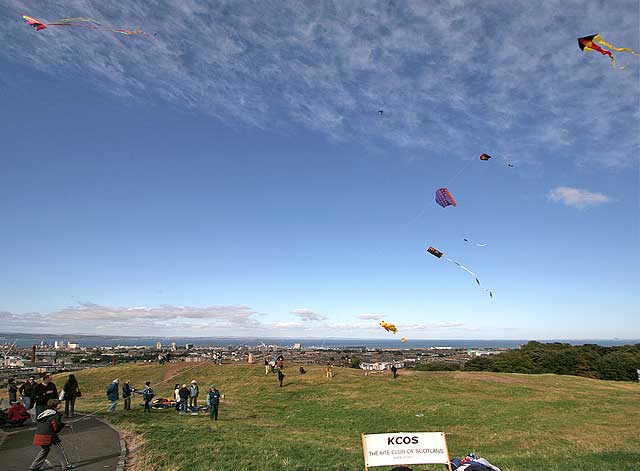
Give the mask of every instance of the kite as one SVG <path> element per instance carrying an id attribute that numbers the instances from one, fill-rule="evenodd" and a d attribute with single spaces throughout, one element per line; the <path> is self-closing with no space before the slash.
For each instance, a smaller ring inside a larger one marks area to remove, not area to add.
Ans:
<path id="1" fill-rule="evenodd" d="M 404 337 L 402 337 L 401 340 L 402 343 L 406 343 L 406 340 L 408 340 Z"/>
<path id="2" fill-rule="evenodd" d="M 475 280 L 478 286 L 480 286 L 485 292 L 489 293 L 490 297 L 493 298 L 492 291 L 489 290 L 482 287 L 479 279 L 476 274 L 466 267 L 458 262 L 447 257 L 444 257 L 445 260 L 454 264 L 472 276 Z M 444 253 L 433 247 L 429 246 L 426 251 L 431 254 L 437 258 L 443 258 Z"/>
<path id="3" fill-rule="evenodd" d="M 603 40 L 600 34 L 596 34 L 578 38 L 578 44 L 581 51 L 595 51 L 599 52 L 603 55 L 607 55 L 611 60 L 612 67 L 619 69 L 623 69 L 625 67 L 617 67 L 616 65 L 614 56 L 611 51 L 602 48 L 601 45 L 618 52 L 627 52 L 636 55 L 640 55 L 636 52 L 629 48 L 619 48 Z"/>
<path id="4" fill-rule="evenodd" d="M 382 116 L 384 111 L 382 110 L 378 110 L 378 114 L 381 116 Z"/>
<path id="5" fill-rule="evenodd" d="M 143 31 L 138 27 L 134 30 L 130 30 L 111 28 L 103 25 L 96 20 L 89 18 L 84 18 L 80 17 L 76 18 L 65 18 L 59 19 L 51 23 L 46 23 L 29 16 L 23 14 L 22 18 L 27 24 L 34 27 L 37 32 L 52 26 L 69 27 L 77 27 L 93 29 L 117 33 L 127 35 L 135 35 L 152 36 L 148 33 Z"/>
<path id="6" fill-rule="evenodd" d="M 385 330 L 389 332 L 394 332 L 392 333 L 397 334 L 397 329 L 395 325 L 391 323 L 388 323 L 384 321 L 380 321 L 380 326 L 384 328 Z"/>
<path id="7" fill-rule="evenodd" d="M 485 161 L 487 161 L 493 158 L 492 156 L 484 153 L 480 155 L 480 160 Z M 505 166 L 510 168 L 514 168 L 514 164 L 510 162 L 507 162 L 506 161 Z"/>
<path id="8" fill-rule="evenodd" d="M 450 205 L 456 206 L 457 204 L 450 192 L 447 188 L 441 188 L 435 191 L 435 200 L 440 206 L 444 208 Z"/>
<path id="9" fill-rule="evenodd" d="M 464 241 L 471 244 L 476 246 L 479 247 L 484 247 L 488 244 L 481 244 L 477 243 L 472 240 L 467 238 L 463 238 Z"/>

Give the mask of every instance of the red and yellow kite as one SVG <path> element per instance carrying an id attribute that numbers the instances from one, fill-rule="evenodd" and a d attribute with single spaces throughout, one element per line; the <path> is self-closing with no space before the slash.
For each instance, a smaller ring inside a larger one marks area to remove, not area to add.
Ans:
<path id="1" fill-rule="evenodd" d="M 614 56 L 612 52 L 600 46 L 601 45 L 618 52 L 627 52 L 635 55 L 639 55 L 638 53 L 629 48 L 619 48 L 603 40 L 600 34 L 596 34 L 578 38 L 579 48 L 583 51 L 595 51 L 599 52 L 603 55 L 607 55 L 611 59 L 612 67 L 622 69 L 625 67 L 617 67 L 616 65 Z"/>

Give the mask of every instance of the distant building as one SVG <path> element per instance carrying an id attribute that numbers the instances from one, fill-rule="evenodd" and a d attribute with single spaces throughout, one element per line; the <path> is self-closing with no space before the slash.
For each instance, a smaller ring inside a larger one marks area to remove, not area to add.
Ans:
<path id="1" fill-rule="evenodd" d="M 296 343 L 293 345 L 293 349 L 297 350 L 301 350 L 302 348 L 301 344 L 300 343 Z"/>
<path id="2" fill-rule="evenodd" d="M 186 350 L 190 350 L 194 348 L 194 344 L 190 343 L 187 343 L 185 346 Z"/>
<path id="3" fill-rule="evenodd" d="M 67 348 L 71 350 L 75 350 L 79 349 L 79 344 L 77 343 L 73 343 L 69 342 L 67 345 Z"/>
<path id="4" fill-rule="evenodd" d="M 172 351 L 176 351 L 177 350 L 176 343 L 177 342 L 172 342 L 171 345 L 171 349 Z"/>
<path id="5" fill-rule="evenodd" d="M 496 355 L 502 353 L 499 351 L 479 350 L 470 350 L 469 352 L 468 350 L 468 355 L 472 357 L 476 357 L 492 355 Z"/>
<path id="6" fill-rule="evenodd" d="M 393 365 L 394 366 L 399 369 L 405 367 L 405 363 L 402 361 L 394 361 L 390 362 L 377 362 L 373 363 L 361 362 L 359 366 L 362 369 L 366 371 L 383 371 L 391 369 Z"/>
<path id="7" fill-rule="evenodd" d="M 163 349 L 162 348 L 162 344 L 161 341 L 157 341 L 156 345 L 156 349 L 159 350 Z"/>
<path id="8" fill-rule="evenodd" d="M 64 341 L 55 341 L 54 344 L 54 349 L 63 349 L 64 347 Z"/>

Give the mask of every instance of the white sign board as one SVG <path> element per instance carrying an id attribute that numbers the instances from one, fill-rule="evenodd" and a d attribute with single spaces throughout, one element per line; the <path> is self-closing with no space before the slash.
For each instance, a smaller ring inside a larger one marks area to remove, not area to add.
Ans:
<path id="1" fill-rule="evenodd" d="M 398 433 L 374 434 L 363 435 L 363 450 L 365 461 L 365 467 L 417 464 L 449 464 L 449 456 L 445 434 L 440 432 L 396 432 Z"/>

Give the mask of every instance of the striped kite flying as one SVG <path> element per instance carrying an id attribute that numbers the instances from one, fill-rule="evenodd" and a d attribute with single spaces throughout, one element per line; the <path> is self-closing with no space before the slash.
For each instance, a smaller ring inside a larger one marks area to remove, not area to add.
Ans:
<path id="1" fill-rule="evenodd" d="M 447 188 L 441 188 L 435 191 L 435 200 L 440 206 L 444 208 L 450 205 L 454 206 L 458 205 L 450 192 Z"/>
<path id="2" fill-rule="evenodd" d="M 27 15 L 23 15 L 22 18 L 26 23 L 36 29 L 37 32 L 53 26 L 64 27 L 75 27 L 93 29 L 127 35 L 136 35 L 151 36 L 151 34 L 143 31 L 138 27 L 134 30 L 131 30 L 112 28 L 103 25 L 96 20 L 89 18 L 63 18 L 50 23 L 46 23 Z"/>

